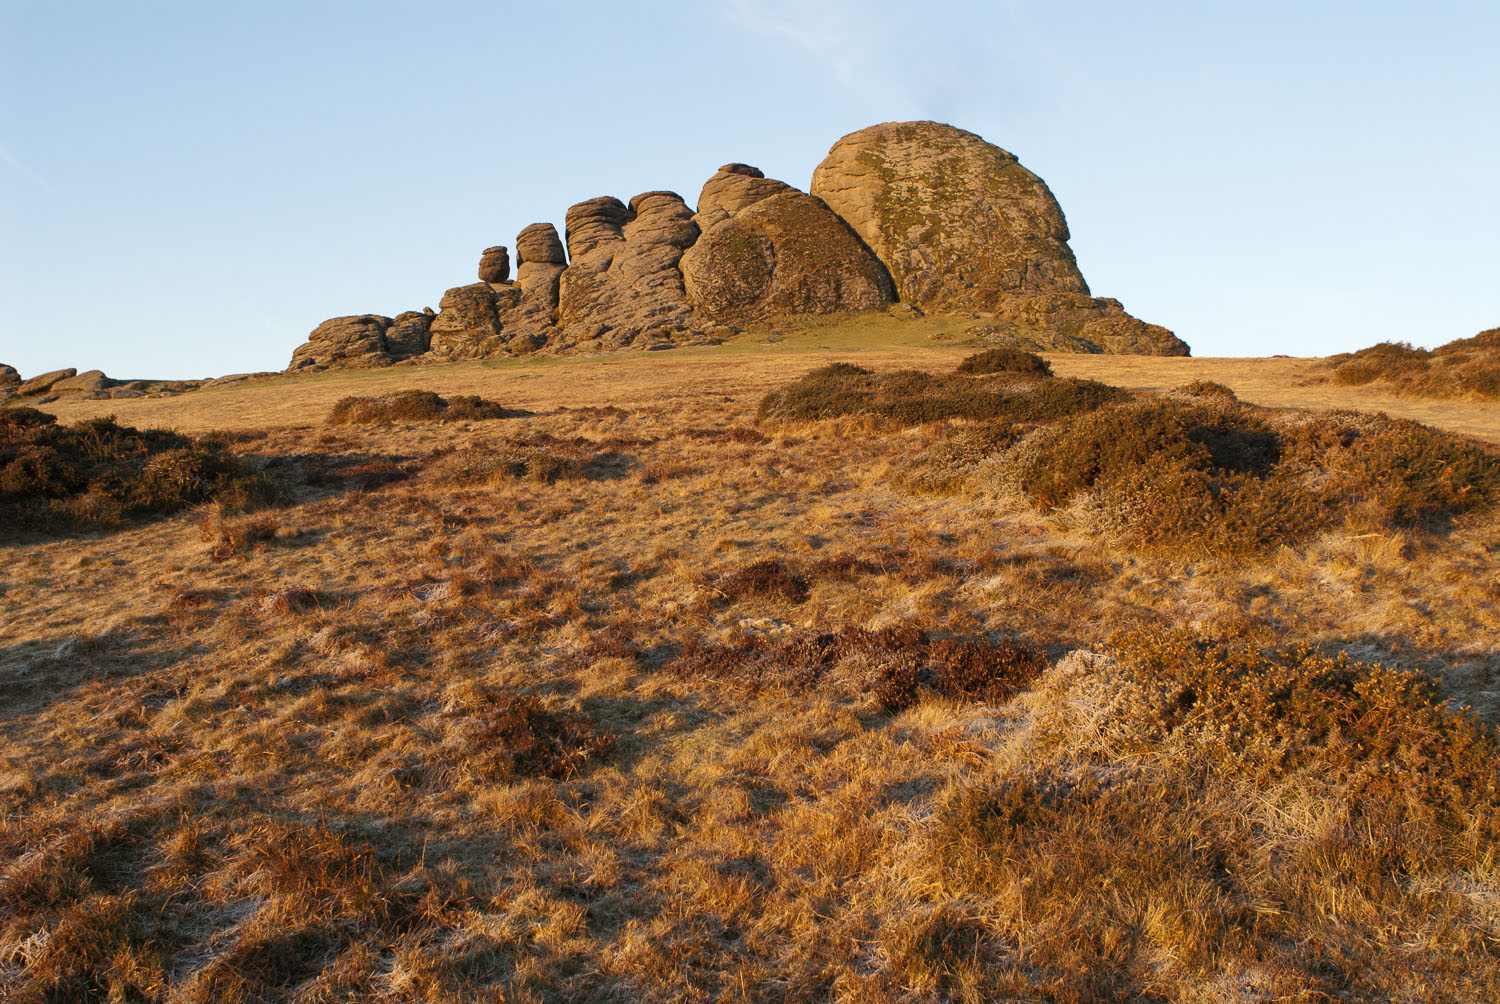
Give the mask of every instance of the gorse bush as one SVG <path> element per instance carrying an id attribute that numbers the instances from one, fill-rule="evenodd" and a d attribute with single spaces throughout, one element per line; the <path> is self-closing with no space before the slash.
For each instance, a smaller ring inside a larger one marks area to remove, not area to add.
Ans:
<path id="1" fill-rule="evenodd" d="M 1226 960 L 1255 960 L 1257 999 L 1390 999 L 1392 988 L 1422 986 L 1434 1000 L 1494 999 L 1483 975 L 1493 960 L 1483 908 L 1461 893 L 1468 874 L 1488 873 L 1500 851 L 1500 749 L 1485 727 L 1444 707 L 1433 685 L 1419 675 L 1306 650 L 1269 652 L 1218 644 L 1178 632 L 1142 632 L 1116 638 L 1112 662 L 1095 663 L 1080 687 L 1113 696 L 1113 704 L 1088 707 L 1089 739 L 1042 729 L 1036 768 L 955 781 L 939 800 L 935 844 L 948 893 L 1006 902 L 1007 920 L 982 938 L 1025 947 L 1000 954 L 987 974 L 991 999 L 1096 1000 L 1153 999 L 1163 956 L 1173 960 L 1174 978 L 1187 985 L 1220 985 Z M 1418 931 L 1470 931 L 1438 946 Z"/>
<path id="2" fill-rule="evenodd" d="M 994 371 L 987 380 L 957 374 L 937 375 L 911 369 L 880 374 L 846 363 L 836 363 L 814 371 L 786 387 L 765 396 L 758 411 L 761 419 L 817 420 L 850 415 L 869 415 L 905 426 L 949 419 L 1043 421 L 1090 410 L 1128 398 L 1126 391 L 1093 381 L 1055 378 L 1041 374 Z"/>
<path id="3" fill-rule="evenodd" d="M 1500 397 L 1500 327 L 1466 339 L 1458 340 L 1432 350 L 1418 348 L 1406 343 L 1383 342 L 1355 352 L 1333 356 L 1330 361 L 1334 368 L 1333 378 L 1336 383 L 1353 386 L 1379 383 L 1398 393 L 1430 397 L 1450 397 L 1470 395 L 1483 398 Z"/>
<path id="4" fill-rule="evenodd" d="M 1453 516 L 1490 509 L 1500 497 L 1500 456 L 1488 447 L 1407 420 L 1343 412 L 1285 417 L 1264 414 L 1213 391 L 1191 396 L 1179 394 L 1121 404 L 1073 415 L 1022 436 L 1005 422 L 974 426 L 929 449 L 897 471 L 896 484 L 913 491 L 952 492 L 1002 483 L 1045 512 L 1084 503 L 1094 530 L 1128 546 L 1204 555 L 1230 556 L 1261 553 L 1341 524 L 1367 529 L 1439 528 Z"/>
<path id="5" fill-rule="evenodd" d="M 1010 373 L 1041 376 L 1052 376 L 1051 364 L 1036 354 L 1017 349 L 995 348 L 966 357 L 958 366 L 956 372 L 961 374 L 976 375 L 994 373 Z"/>
<path id="6" fill-rule="evenodd" d="M 505 408 L 496 402 L 474 395 L 463 395 L 445 398 L 431 391 L 407 390 L 379 396 L 348 396 L 336 402 L 327 419 L 330 424 L 371 424 L 401 422 L 486 420 L 513 417 L 525 413 Z"/>
<path id="7" fill-rule="evenodd" d="M 63 533 L 119 526 L 131 517 L 170 513 L 211 499 L 238 511 L 274 503 L 281 491 L 263 475 L 248 471 L 218 444 L 160 430 L 140 430 L 116 424 L 111 418 L 91 419 L 72 426 L 59 426 L 51 415 L 30 408 L 0 409 L 0 534 L 24 532 Z"/>

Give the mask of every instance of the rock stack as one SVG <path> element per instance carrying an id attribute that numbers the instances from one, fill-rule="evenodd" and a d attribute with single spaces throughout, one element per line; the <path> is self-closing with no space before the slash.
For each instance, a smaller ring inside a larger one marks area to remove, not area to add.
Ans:
<path id="1" fill-rule="evenodd" d="M 290 371 L 530 353 L 652 348 L 712 342 L 752 324 L 783 316 L 896 308 L 966 316 L 981 321 L 972 329 L 983 341 L 1043 350 L 1186 355 L 1188 347 L 1165 329 L 1130 316 L 1116 300 L 1093 297 L 1069 247 L 1067 222 L 1046 184 L 1009 153 L 968 132 L 931 121 L 882 124 L 847 135 L 831 148 L 806 193 L 740 162 L 723 165 L 704 185 L 695 210 L 673 191 L 644 192 L 626 203 L 607 195 L 577 203 L 566 214 L 565 247 L 552 223 L 532 223 L 516 237 L 516 280 L 505 245 L 484 249 L 476 283 L 449 289 L 435 311 L 336 318 L 319 325 L 294 354 Z"/>

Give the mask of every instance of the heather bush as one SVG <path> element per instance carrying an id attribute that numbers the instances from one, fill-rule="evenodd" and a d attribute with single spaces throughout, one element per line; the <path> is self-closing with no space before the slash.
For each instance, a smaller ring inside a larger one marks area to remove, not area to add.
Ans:
<path id="1" fill-rule="evenodd" d="M 1053 376 L 1050 364 L 1039 355 L 1014 348 L 994 348 L 970 356 L 961 361 L 956 371 L 961 374 L 976 375 L 994 373 L 1008 373 L 1041 376 Z"/>
<path id="2" fill-rule="evenodd" d="M 159 430 L 141 430 L 119 425 L 110 418 L 91 419 L 72 426 L 59 426 L 53 416 L 30 408 L 0 409 L 0 533 L 38 532 L 56 534 L 119 526 L 133 517 L 169 513 L 213 499 L 240 512 L 272 504 L 282 496 L 278 486 L 262 474 L 249 471 L 217 443 Z"/>
<path id="3" fill-rule="evenodd" d="M 903 426 L 952 419 L 1030 421 L 1043 421 L 1102 407 L 1128 398 L 1126 391 L 1093 381 L 996 372 L 981 379 L 956 374 L 936 375 L 912 369 L 879 374 L 845 363 L 836 363 L 813 372 L 762 399 L 759 412 L 760 419 L 816 420 L 849 415 L 869 415 Z"/>
<path id="4" fill-rule="evenodd" d="M 496 402 L 474 395 L 463 395 L 445 398 L 431 391 L 407 390 L 379 396 L 347 396 L 336 402 L 327 419 L 329 424 L 385 424 L 400 422 L 485 420 L 512 417 L 525 413 L 505 408 Z"/>
<path id="5" fill-rule="evenodd" d="M 1406 343 L 1384 342 L 1355 352 L 1331 356 L 1334 382 L 1352 387 L 1379 383 L 1395 393 L 1429 397 L 1450 397 L 1470 395 L 1483 398 L 1500 397 L 1500 327 L 1429 350 L 1414 347 Z"/>

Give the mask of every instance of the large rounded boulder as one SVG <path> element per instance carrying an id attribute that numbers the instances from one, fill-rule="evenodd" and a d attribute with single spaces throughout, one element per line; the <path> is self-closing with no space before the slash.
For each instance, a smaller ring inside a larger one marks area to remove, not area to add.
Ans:
<path id="1" fill-rule="evenodd" d="M 882 308 L 894 301 L 894 289 L 887 270 L 844 221 L 821 200 L 778 181 L 764 178 L 758 170 L 738 163 L 723 167 L 704 185 L 696 218 L 704 229 L 701 237 L 682 255 L 680 267 L 689 301 L 700 316 L 722 323 L 740 324 L 788 314 L 821 314 Z"/>
<path id="2" fill-rule="evenodd" d="M 1045 183 L 1008 152 L 967 131 L 933 121 L 877 124 L 839 139 L 814 174 L 810 191 L 846 220 L 887 267 L 903 300 L 925 310 L 952 313 L 971 312 L 1012 319 L 1019 323 L 1049 318 L 1068 324 L 1068 335 L 1095 336 L 1103 350 L 1185 355 L 1188 347 L 1165 329 L 1131 317 L 1114 301 L 1094 300 L 1071 252 L 1066 217 Z"/>

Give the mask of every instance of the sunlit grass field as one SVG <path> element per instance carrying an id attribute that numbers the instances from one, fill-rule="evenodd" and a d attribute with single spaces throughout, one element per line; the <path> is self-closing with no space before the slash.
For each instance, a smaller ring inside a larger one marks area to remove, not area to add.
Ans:
<path id="1" fill-rule="evenodd" d="M 5 1001 L 1488 1001 L 1500 999 L 1500 775 L 1492 729 L 1500 720 L 1500 520 L 1492 503 L 1500 419 L 1492 402 L 1398 398 L 1332 382 L 1319 360 L 1047 356 L 1054 374 L 1127 389 L 1071 411 L 1003 410 L 1054 385 L 1030 376 L 954 377 L 972 320 L 876 316 L 755 331 L 713 348 L 275 377 L 171 398 L 49 404 L 64 424 L 101 416 L 200 437 L 281 490 L 277 500 L 208 499 L 110 528 L 13 536 L 0 546 L 0 996 Z M 891 396 L 922 383 L 903 368 L 985 394 L 991 413 L 911 421 L 850 406 L 831 418 L 789 417 L 761 401 L 837 361 L 871 371 L 848 379 Z M 507 417 L 328 422 L 340 400 L 410 390 L 484 397 Z M 1139 479 L 1108 450 L 1146 426 L 1149 462 L 1170 447 L 1181 496 Z M 1091 457 L 1091 480 L 1047 457 Z M 1163 520 L 1186 497 L 1203 515 Z M 1262 533 L 1242 547 L 1225 526 Z"/>

